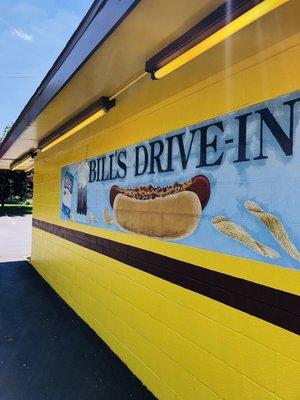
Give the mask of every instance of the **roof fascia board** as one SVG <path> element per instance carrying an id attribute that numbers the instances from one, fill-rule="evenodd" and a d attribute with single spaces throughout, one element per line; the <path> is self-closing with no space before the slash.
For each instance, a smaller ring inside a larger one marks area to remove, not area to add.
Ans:
<path id="1" fill-rule="evenodd" d="M 6 137 L 0 145 L 0 158 L 6 153 L 11 146 L 19 137 L 22 133 L 38 116 L 43 110 L 67 83 L 72 77 L 101 45 L 127 16 L 134 7 L 138 4 L 140 0 L 95 0 L 91 7 L 59 56 L 35 92 L 22 111 Z"/>

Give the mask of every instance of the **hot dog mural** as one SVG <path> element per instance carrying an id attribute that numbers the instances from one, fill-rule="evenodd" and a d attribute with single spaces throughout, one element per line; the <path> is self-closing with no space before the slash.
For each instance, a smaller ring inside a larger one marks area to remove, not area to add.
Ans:
<path id="1" fill-rule="evenodd" d="M 300 217 L 298 211 L 300 196 L 300 175 L 298 166 L 300 155 L 300 91 L 289 94 L 187 127 L 168 133 L 162 133 L 155 138 L 120 149 L 67 166 L 62 169 L 62 206 L 64 201 L 63 192 L 67 174 L 74 176 L 72 200 L 70 213 L 61 212 L 62 219 L 131 234 L 162 240 L 276 264 L 281 266 L 300 269 Z"/>
<path id="2" fill-rule="evenodd" d="M 115 220 L 117 224 L 122 230 L 157 238 L 173 240 L 183 238 L 192 234 L 197 228 L 201 218 L 202 212 L 208 202 L 210 194 L 210 184 L 208 179 L 204 175 L 199 175 L 181 184 L 177 182 L 172 185 L 164 187 L 157 187 L 150 185 L 128 189 L 119 187 L 115 185 L 110 189 L 110 203 L 113 210 Z"/>

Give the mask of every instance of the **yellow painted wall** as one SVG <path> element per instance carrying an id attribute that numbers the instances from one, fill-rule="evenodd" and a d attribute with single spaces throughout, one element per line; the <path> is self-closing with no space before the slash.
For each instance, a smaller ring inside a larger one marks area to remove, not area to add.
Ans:
<path id="1" fill-rule="evenodd" d="M 172 399 L 281 400 L 300 400 L 300 341 L 297 335 L 245 313 L 86 249 L 38 229 L 33 228 L 32 264 L 68 304 L 105 340 L 112 349 L 159 399 Z M 299 272 L 293 270 L 197 249 L 188 249 L 183 246 L 63 221 L 59 219 L 61 167 L 88 157 L 94 156 L 241 108 L 299 89 L 300 51 L 298 34 L 264 51 L 181 91 L 167 98 L 162 95 L 168 92 L 168 86 L 180 85 L 186 74 L 197 74 L 197 61 L 159 82 L 152 82 L 149 78 L 141 81 L 120 98 L 116 109 L 100 120 L 48 152 L 38 155 L 35 162 L 34 199 L 34 217 L 38 219 L 136 246 L 279 289 L 299 294 L 300 281 Z M 156 97 L 161 91 L 160 100 L 147 109 L 135 114 L 133 104 L 144 101 L 145 94 Z M 131 116 L 124 110 L 126 104 L 131 106 Z M 127 117 L 121 121 L 122 111 Z"/>

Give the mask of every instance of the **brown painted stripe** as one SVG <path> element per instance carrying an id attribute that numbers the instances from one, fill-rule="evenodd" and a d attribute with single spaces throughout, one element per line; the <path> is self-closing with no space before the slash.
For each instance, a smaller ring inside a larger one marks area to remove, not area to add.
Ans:
<path id="1" fill-rule="evenodd" d="M 33 226 L 101 254 L 122 262 L 130 266 L 215 300 L 261 319 L 297 334 L 300 334 L 300 296 L 235 277 L 201 267 L 142 249 L 103 238 L 35 219 L 33 219 Z"/>

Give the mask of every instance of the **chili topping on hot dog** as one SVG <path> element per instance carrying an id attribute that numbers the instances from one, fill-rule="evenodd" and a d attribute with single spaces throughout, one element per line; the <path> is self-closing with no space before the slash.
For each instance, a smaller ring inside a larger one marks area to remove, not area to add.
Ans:
<path id="1" fill-rule="evenodd" d="M 203 175 L 198 175 L 182 183 L 177 182 L 172 185 L 161 187 L 154 186 L 150 184 L 137 187 L 133 188 L 123 188 L 119 186 L 115 185 L 112 186 L 110 192 L 110 203 L 113 209 L 114 200 L 118 194 L 122 194 L 131 198 L 142 200 L 147 200 L 154 199 L 159 197 L 161 198 L 177 193 L 185 191 L 190 191 L 195 193 L 198 197 L 201 204 L 203 210 L 208 202 L 210 195 L 210 183 L 207 177 Z"/>

